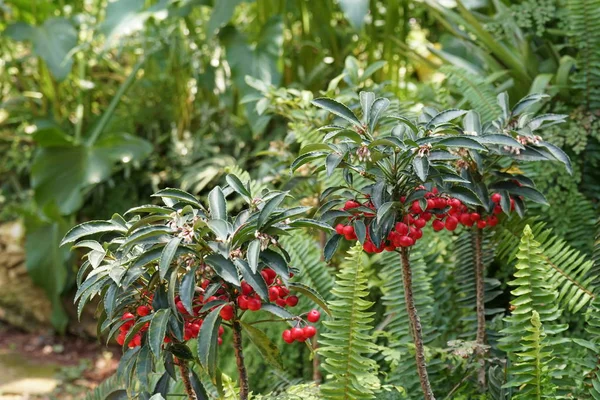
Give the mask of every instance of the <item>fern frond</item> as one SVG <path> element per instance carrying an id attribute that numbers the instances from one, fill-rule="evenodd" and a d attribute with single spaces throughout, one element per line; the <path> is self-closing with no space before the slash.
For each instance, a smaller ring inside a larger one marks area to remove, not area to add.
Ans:
<path id="1" fill-rule="evenodd" d="M 586 323 L 585 330 L 590 335 L 591 341 L 596 347 L 595 351 L 590 351 L 590 353 L 586 360 L 588 365 L 588 374 L 586 375 L 588 383 L 589 393 L 593 399 L 600 399 L 600 349 L 597 347 L 600 346 L 600 304 L 595 300 L 588 308 L 586 314 Z"/>
<path id="2" fill-rule="evenodd" d="M 500 109 L 496 100 L 496 94 L 492 85 L 486 82 L 484 78 L 472 74 L 458 67 L 446 65 L 441 67 L 440 71 L 446 75 L 450 84 L 455 86 L 472 108 L 479 113 L 483 122 L 488 122 L 493 120 L 500 116 Z"/>
<path id="3" fill-rule="evenodd" d="M 586 107 L 590 110 L 594 109 L 600 106 L 600 34 L 598 27 L 600 24 L 600 0 L 568 0 L 566 6 L 567 14 L 569 25 L 572 29 L 570 33 L 574 40 L 574 44 L 578 51 L 577 61 L 578 71 L 573 80 L 576 87 L 582 91 Z"/>
<path id="4" fill-rule="evenodd" d="M 300 270 L 300 280 L 316 290 L 326 300 L 330 300 L 332 296 L 331 291 L 334 284 L 334 275 L 330 268 L 321 258 L 321 251 L 314 237 L 303 231 L 294 231 L 293 235 L 282 237 L 281 242 L 288 252 L 291 258 L 291 265 Z"/>
<path id="5" fill-rule="evenodd" d="M 373 339 L 369 333 L 373 327 L 373 313 L 368 311 L 374 304 L 366 300 L 368 296 L 368 281 L 364 271 L 362 256 L 362 246 L 358 244 L 349 250 L 349 255 L 344 263 L 331 292 L 334 299 L 328 303 L 334 317 L 334 320 L 322 322 L 329 330 L 322 334 L 319 342 L 321 347 L 316 351 L 324 357 L 323 368 L 334 376 L 320 387 L 324 399 L 330 400 L 373 399 L 373 381 L 377 380 L 375 373 L 377 367 L 375 362 L 369 357 L 374 351 Z"/>
<path id="6" fill-rule="evenodd" d="M 546 334 L 542 325 L 538 312 L 533 310 L 528 326 L 524 327 L 526 334 L 521 339 L 520 346 L 525 350 L 515 354 L 517 358 L 513 364 L 509 367 L 509 371 L 515 378 L 506 385 L 512 387 L 519 387 L 519 389 L 512 399 L 517 400 L 527 400 L 556 399 L 555 392 L 555 388 L 551 381 L 551 377 L 549 371 L 549 367 L 552 353 L 545 344 Z"/>
<path id="7" fill-rule="evenodd" d="M 545 229 L 545 223 L 529 219 L 519 222 L 516 216 L 501 225 L 498 229 L 494 240 L 498 243 L 497 252 L 500 258 L 511 263 L 518 254 L 516 249 L 520 249 L 519 242 L 519 231 L 523 226 L 531 224 L 530 230 L 540 245 L 540 257 L 543 261 L 542 265 L 549 273 L 547 278 L 549 283 L 559 290 L 558 300 L 562 307 L 573 312 L 578 312 L 597 296 L 593 282 L 598 277 L 594 275 L 593 264 L 585 255 L 569 246 L 566 241 L 554 235 L 552 229 Z"/>

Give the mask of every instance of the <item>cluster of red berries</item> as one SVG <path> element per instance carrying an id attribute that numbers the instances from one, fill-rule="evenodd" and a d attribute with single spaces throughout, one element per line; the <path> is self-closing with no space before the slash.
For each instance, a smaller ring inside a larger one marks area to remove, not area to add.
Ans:
<path id="1" fill-rule="evenodd" d="M 209 310 L 201 311 L 205 304 L 219 300 L 227 302 L 220 310 L 219 314 L 222 319 L 226 321 L 233 319 L 237 308 L 242 311 L 248 310 L 257 311 L 261 309 L 263 303 L 260 297 L 247 282 L 241 281 L 241 290 L 236 289 L 229 293 L 224 286 L 216 290 L 212 296 L 204 298 L 203 294 L 199 294 L 192 300 L 193 314 L 189 313 L 179 296 L 175 296 L 175 306 L 184 319 L 184 341 L 198 337 L 203 321 L 201 314 L 217 308 L 217 304 Z M 291 295 L 289 290 L 278 277 L 275 271 L 269 268 L 265 268 L 260 272 L 268 287 L 269 301 L 274 303 L 281 307 L 295 307 L 299 300 L 297 296 Z M 120 328 L 120 333 L 117 338 L 118 344 L 123 345 L 130 330 L 136 323 L 136 316 L 130 312 L 125 312 L 121 319 L 125 321 Z M 148 321 L 133 337 L 127 345 L 131 348 L 141 346 L 143 334 L 149 327 Z M 144 304 L 137 307 L 136 311 L 137 317 L 144 317 L 152 314 L 152 306 Z M 310 325 L 302 329 L 305 339 L 313 337 L 316 333 L 316 329 Z M 314 309 L 308 315 L 307 320 L 314 322 L 318 321 L 320 314 Z M 200 286 L 205 292 L 212 281 L 203 280 Z M 143 298 L 149 305 L 152 301 L 152 294 L 143 294 Z M 223 326 L 219 326 L 219 333 L 218 343 L 222 345 Z M 168 343 L 173 339 L 166 335 L 163 342 Z M 295 338 L 300 338 L 295 330 Z M 289 277 L 294 277 L 292 272 Z"/>
<path id="2" fill-rule="evenodd" d="M 313 326 L 308 324 L 302 328 L 299 326 L 289 329 L 282 331 L 282 337 L 285 342 L 289 344 L 293 343 L 295 341 L 299 342 L 303 342 L 315 336 L 318 330 Z M 308 322 L 315 323 L 319 321 L 320 317 L 319 311 L 313 309 L 307 314 L 306 318 Z"/>
<path id="3" fill-rule="evenodd" d="M 367 253 L 379 253 L 383 251 L 393 251 L 400 248 L 413 246 L 423 235 L 422 229 L 431 221 L 433 230 L 437 232 L 443 230 L 454 231 L 461 224 L 468 227 L 475 225 L 480 229 L 495 226 L 498 222 L 496 215 L 502 212 L 500 205 L 501 195 L 496 193 L 491 196 L 491 200 L 496 204 L 491 215 L 484 218 L 477 212 L 472 212 L 458 199 L 445 195 L 441 195 L 435 187 L 433 190 L 425 194 L 426 209 L 422 208 L 421 202 L 417 200 L 413 201 L 403 219 L 396 224 L 385 240 L 378 246 L 374 244 L 367 229 L 366 236 L 363 248 Z M 351 241 L 358 240 L 353 224 L 344 225 L 340 223 L 335 228 L 336 232 Z M 374 210 L 372 203 L 368 200 L 364 205 L 354 200 L 348 200 L 342 209 L 348 211 L 363 206 Z M 367 212 L 357 212 L 350 220 L 362 216 L 366 219 L 373 218 L 375 214 Z M 514 210 L 514 201 L 511 197 L 511 210 Z M 404 196 L 400 201 L 405 202 Z"/>

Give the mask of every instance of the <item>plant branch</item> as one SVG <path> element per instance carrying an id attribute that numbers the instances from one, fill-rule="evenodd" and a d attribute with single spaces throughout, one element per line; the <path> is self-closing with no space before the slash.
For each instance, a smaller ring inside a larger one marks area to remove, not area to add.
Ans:
<path id="1" fill-rule="evenodd" d="M 185 391 L 189 400 L 197 400 L 197 396 L 193 389 L 190 379 L 190 373 L 186 363 L 184 361 L 176 359 L 175 363 L 178 365 L 184 386 Z"/>
<path id="2" fill-rule="evenodd" d="M 249 395 L 249 388 L 247 372 L 244 363 L 244 357 L 242 347 L 242 331 L 241 324 L 237 318 L 233 320 L 232 328 L 233 334 L 233 343 L 239 377 L 240 397 L 241 400 L 247 400 Z"/>
<path id="3" fill-rule="evenodd" d="M 474 238 L 475 275 L 476 291 L 476 307 L 477 321 L 476 348 L 477 358 L 480 365 L 478 372 L 478 383 L 481 391 L 484 391 L 486 386 L 486 379 L 485 358 L 486 350 L 485 346 L 486 338 L 485 301 L 484 286 L 484 270 L 482 249 L 483 235 L 482 229 L 476 228 L 473 234 Z"/>
<path id="4" fill-rule="evenodd" d="M 406 310 L 409 316 L 412 331 L 413 341 L 415 346 L 416 352 L 415 356 L 416 360 L 417 370 L 424 395 L 424 400 L 435 400 L 435 399 L 427 373 L 423 340 L 422 337 L 422 328 L 415 304 L 412 289 L 412 275 L 408 252 L 408 248 L 402 248 L 401 253 L 402 267 Z"/>

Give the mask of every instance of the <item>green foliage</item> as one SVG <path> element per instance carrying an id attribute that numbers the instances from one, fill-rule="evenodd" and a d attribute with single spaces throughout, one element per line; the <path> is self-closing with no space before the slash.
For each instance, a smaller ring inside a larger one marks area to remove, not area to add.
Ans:
<path id="1" fill-rule="evenodd" d="M 573 40 L 573 44 L 578 50 L 578 65 L 579 71 L 574 77 L 575 87 L 581 91 L 583 99 L 587 109 L 592 110 L 600 106 L 600 33 L 596 28 L 600 22 L 600 2 L 597 0 L 568 0 L 566 4 L 567 16 L 570 29 L 569 33 Z"/>
<path id="2" fill-rule="evenodd" d="M 370 356 L 375 351 L 370 333 L 373 326 L 373 313 L 368 311 L 373 304 L 366 300 L 368 293 L 367 279 L 364 272 L 362 257 L 362 247 L 358 244 L 349 251 L 348 256 L 337 277 L 332 293 L 333 299 L 329 303 L 334 319 L 323 323 L 329 330 L 322 334 L 319 342 L 321 346 L 317 352 L 325 358 L 323 368 L 333 376 L 321 388 L 324 399 L 373 399 L 376 364 Z"/>
<path id="3" fill-rule="evenodd" d="M 596 288 L 592 283 L 597 279 L 593 267 L 593 262 L 580 252 L 569 246 L 565 240 L 554 235 L 552 229 L 545 229 L 545 223 L 532 220 L 518 221 L 512 218 L 500 227 L 494 239 L 498 245 L 497 251 L 501 260 L 510 263 L 516 259 L 518 264 L 520 260 L 520 253 L 523 239 L 520 239 L 520 230 L 526 228 L 536 238 L 535 247 L 541 249 L 536 254 L 536 260 L 542 260 L 536 267 L 544 270 L 547 283 L 558 289 L 557 299 L 563 308 L 575 312 L 580 311 L 596 297 Z M 536 308 L 541 315 L 543 322 L 545 314 Z"/>
<path id="4" fill-rule="evenodd" d="M 505 319 L 507 326 L 500 332 L 504 335 L 499 341 L 499 348 L 507 352 L 509 362 L 507 387 L 519 387 L 517 397 L 524 399 L 533 399 L 542 397 L 549 398 L 554 392 L 550 377 L 551 350 L 562 342 L 557 336 L 569 327 L 565 324 L 556 323 L 562 313 L 557 304 L 559 295 L 550 280 L 550 274 L 545 265 L 548 261 L 543 255 L 543 248 L 534 238 L 531 228 L 527 225 L 524 230 L 518 247 L 515 279 L 508 283 L 515 288 L 511 292 L 514 297 L 511 301 L 511 315 Z M 544 330 L 549 335 L 547 339 Z"/>

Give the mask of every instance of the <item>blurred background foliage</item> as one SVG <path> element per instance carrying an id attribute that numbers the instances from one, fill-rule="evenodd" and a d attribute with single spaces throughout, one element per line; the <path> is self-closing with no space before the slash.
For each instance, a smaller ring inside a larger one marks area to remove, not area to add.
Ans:
<path id="1" fill-rule="evenodd" d="M 574 161 L 574 179 L 557 166 L 526 165 L 552 206 L 533 210 L 535 215 L 571 246 L 589 256 L 593 251 L 600 183 L 600 0 L 421 0 L 113 0 L 0 0 L 0 221 L 21 220 L 26 228 L 26 265 L 33 282 L 43 288 L 52 304 L 51 321 L 57 331 L 65 333 L 71 319 L 63 303 L 72 289 L 78 263 L 57 245 L 69 225 L 86 220 L 104 219 L 140 203 L 160 187 L 180 187 L 203 197 L 229 171 L 252 178 L 254 184 L 290 190 L 302 204 L 319 206 L 318 195 L 338 177 L 312 176 L 307 172 L 290 176 L 288 167 L 303 143 L 309 143 L 326 116 L 309 105 L 314 95 L 325 94 L 344 102 L 356 100 L 358 91 L 364 88 L 399 99 L 392 106 L 397 113 L 409 114 L 424 106 L 474 108 L 488 121 L 501 113 L 494 97 L 505 89 L 513 100 L 535 91 L 550 94 L 543 111 L 569 114 L 569 123 L 553 127 L 544 138 L 562 147 Z M 461 311 L 444 304 L 456 284 L 442 268 L 423 269 L 423 294 L 439 283 L 447 290 L 432 294 L 429 317 L 443 339 L 454 338 L 457 332 L 444 332 L 449 314 L 458 317 Z M 319 250 L 324 238 L 306 236 L 291 238 L 302 272 L 327 294 L 335 275 L 320 261 Z M 269 391 L 316 375 L 308 362 L 309 353 L 300 348 L 287 348 L 288 375 L 272 380 L 256 377 L 252 383 L 254 390 Z M 377 260 L 367 263 L 373 301 L 381 298 L 385 290 Z M 423 256 L 439 263 L 448 259 L 448 241 L 440 240 Z M 248 356 L 251 371 L 262 367 L 259 356 Z M 492 267 L 493 277 L 504 278 L 513 272 Z M 507 306 L 505 298 L 497 304 Z"/>

